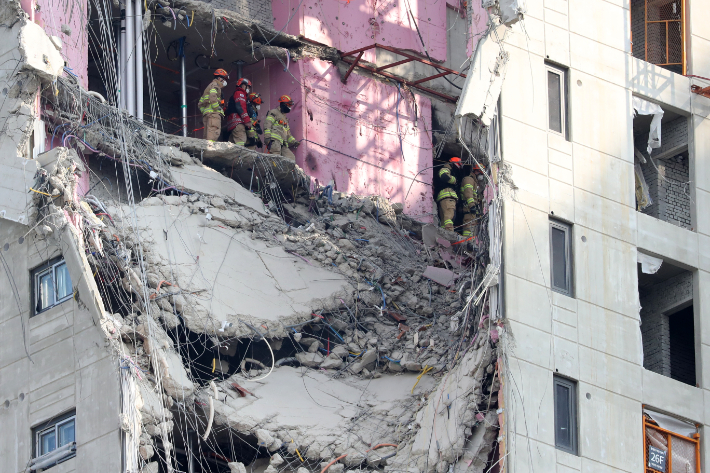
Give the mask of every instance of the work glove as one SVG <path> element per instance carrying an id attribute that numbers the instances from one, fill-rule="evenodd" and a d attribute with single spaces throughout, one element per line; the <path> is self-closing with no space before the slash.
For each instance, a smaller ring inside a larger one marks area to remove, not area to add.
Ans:
<path id="1" fill-rule="evenodd" d="M 263 147 L 263 142 L 259 139 L 257 137 L 256 146 L 257 148 L 262 149 Z"/>
<path id="2" fill-rule="evenodd" d="M 291 144 L 291 147 L 296 148 L 299 146 L 300 146 L 301 142 L 300 141 L 296 141 Z"/>
<path id="3" fill-rule="evenodd" d="M 257 123 L 255 123 L 254 128 L 259 135 L 263 134 L 263 131 L 261 127 L 260 122 L 259 124 L 257 120 Z"/>

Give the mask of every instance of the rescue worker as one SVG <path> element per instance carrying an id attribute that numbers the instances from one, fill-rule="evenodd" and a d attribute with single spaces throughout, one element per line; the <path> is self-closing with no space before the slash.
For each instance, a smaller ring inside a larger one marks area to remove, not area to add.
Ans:
<path id="1" fill-rule="evenodd" d="M 258 112 L 260 108 L 262 101 L 260 94 L 256 93 L 249 93 L 247 100 L 247 112 L 251 120 L 251 128 L 247 132 L 247 138 L 246 147 L 249 149 L 262 148 L 263 144 L 258 135 L 263 134 L 258 116 Z"/>
<path id="2" fill-rule="evenodd" d="M 264 127 L 264 135 L 267 148 L 271 154 L 277 154 L 295 160 L 295 156 L 288 147 L 296 148 L 301 144 L 291 134 L 288 120 L 285 115 L 290 112 L 294 105 L 293 100 L 287 95 L 282 95 L 279 99 L 279 108 L 270 110 L 267 114 Z"/>
<path id="3" fill-rule="evenodd" d="M 229 101 L 227 108 L 227 129 L 229 133 L 229 141 L 240 146 L 244 146 L 247 139 L 247 134 L 251 127 L 251 120 L 247 112 L 247 97 L 250 91 L 251 83 L 247 78 L 240 78 L 236 83 L 235 91 Z"/>
<path id="4" fill-rule="evenodd" d="M 479 192 L 479 181 L 483 181 L 483 172 L 477 164 L 473 164 L 471 173 L 463 178 L 461 184 L 461 198 L 464 212 L 463 219 L 463 227 L 462 236 L 469 237 L 475 235 L 476 231 L 477 221 L 481 215 L 481 211 L 480 207 L 481 199 Z"/>
<path id="5" fill-rule="evenodd" d="M 204 139 L 212 141 L 217 141 L 221 133 L 221 122 L 224 111 L 222 107 L 223 102 L 222 97 L 222 88 L 227 85 L 228 73 L 223 69 L 217 69 L 214 73 L 214 80 L 208 85 L 198 103 L 199 109 L 203 115 L 204 133 Z"/>
<path id="6" fill-rule="evenodd" d="M 439 209 L 439 213 L 440 225 L 447 230 L 453 231 L 455 214 L 458 199 L 458 195 L 454 187 L 458 181 L 453 173 L 458 173 L 462 168 L 461 158 L 457 157 L 452 157 L 449 162 L 442 167 L 439 172 L 439 178 L 449 185 L 441 190 L 437 196 L 437 201 Z"/>

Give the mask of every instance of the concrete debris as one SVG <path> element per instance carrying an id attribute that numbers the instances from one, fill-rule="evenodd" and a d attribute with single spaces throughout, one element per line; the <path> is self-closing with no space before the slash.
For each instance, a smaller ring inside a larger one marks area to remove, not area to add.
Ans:
<path id="1" fill-rule="evenodd" d="M 185 438 L 184 413 L 197 420 L 192 432 L 203 449 L 225 458 L 231 472 L 262 472 L 318 470 L 340 457 L 327 471 L 444 471 L 458 467 L 460 457 L 470 459 L 471 471 L 484 471 L 496 437 L 497 380 L 491 367 L 497 356 L 498 326 L 491 331 L 482 321 L 489 320 L 487 303 L 473 304 L 473 291 L 488 273 L 487 286 L 493 285 L 488 257 L 487 214 L 482 217 L 478 238 L 457 243 L 461 237 L 420 223 L 383 197 L 324 192 L 296 166 L 227 144 L 184 139 L 179 143 L 152 145 L 141 130 L 120 145 L 143 152 L 135 170 L 152 190 L 149 196 L 106 187 L 97 157 L 82 161 L 73 149 L 58 147 L 40 157 L 28 218 L 38 238 L 75 242 L 63 253 L 73 268 L 72 280 L 80 281 L 77 298 L 93 304 L 109 344 L 137 382 L 137 429 L 124 417 L 140 458 L 168 463 L 183 450 L 172 445 L 175 438 Z M 103 159 L 120 149 L 118 140 L 87 129 L 86 142 Z M 224 168 L 227 164 L 241 177 L 250 167 L 261 170 L 259 187 L 250 189 L 237 183 Z M 235 443 L 270 458 L 230 458 L 223 453 Z M 83 179 L 92 193 L 80 196 L 78 182 Z M 488 422 L 477 420 L 474 413 L 482 413 Z M 458 275 L 448 269 L 454 262 Z"/>
<path id="2" fill-rule="evenodd" d="M 428 266 L 422 275 L 424 277 L 430 279 L 435 282 L 443 286 L 448 287 L 452 285 L 456 280 L 457 276 L 454 272 L 449 270 L 445 268 L 439 268 L 431 266 Z"/>

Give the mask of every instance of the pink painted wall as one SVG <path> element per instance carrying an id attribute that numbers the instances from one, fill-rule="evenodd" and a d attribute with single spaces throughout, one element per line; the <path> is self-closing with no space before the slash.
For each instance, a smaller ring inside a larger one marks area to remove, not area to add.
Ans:
<path id="1" fill-rule="evenodd" d="M 258 63 L 245 68 L 244 75 L 253 81 L 255 91 L 260 92 L 266 101 L 260 112 L 262 121 L 268 110 L 266 100 L 272 108 L 278 107 L 278 98 L 283 94 L 291 95 L 296 103 L 289 117 L 292 133 L 296 139 L 307 138 L 296 151 L 297 163 L 310 175 L 324 185 L 333 180 L 338 191 L 363 195 L 378 194 L 405 205 L 405 213 L 429 222 L 434 203 L 431 187 L 424 183 L 431 183 L 434 176 L 430 167 L 432 160 L 431 126 L 431 105 L 429 99 L 416 95 L 416 117 L 411 94 L 404 93 L 399 105 L 399 119 L 403 140 L 404 160 L 398 139 L 396 111 L 398 92 L 396 87 L 353 74 L 345 85 L 341 82 L 339 73 L 331 63 L 309 58 L 290 64 L 288 73 L 278 61 Z M 412 181 L 393 173 L 419 179 L 422 183 Z M 421 169 L 427 169 L 417 176 Z"/>
<path id="2" fill-rule="evenodd" d="M 63 45 L 62 54 L 69 68 L 79 77 L 79 82 L 84 88 L 88 88 L 88 56 L 87 5 L 87 0 L 21 0 L 22 9 L 29 15 L 31 20 L 42 26 L 47 34 L 51 36 L 57 36 L 61 40 Z M 62 34 L 61 27 L 64 23 L 71 28 L 71 35 Z"/>
<path id="3" fill-rule="evenodd" d="M 433 59 L 446 60 L 446 2 L 434 0 L 304 0 L 298 10 L 299 0 L 272 0 L 272 8 L 274 19 L 274 27 L 280 30 L 289 22 L 284 31 L 294 35 L 302 35 L 309 39 L 334 47 L 343 52 L 354 50 L 376 43 L 424 53 L 423 48 L 415 27 L 408 13 L 407 5 L 411 8 L 420 30 L 427 49 Z M 362 56 L 364 60 L 375 62 L 374 49 Z"/>

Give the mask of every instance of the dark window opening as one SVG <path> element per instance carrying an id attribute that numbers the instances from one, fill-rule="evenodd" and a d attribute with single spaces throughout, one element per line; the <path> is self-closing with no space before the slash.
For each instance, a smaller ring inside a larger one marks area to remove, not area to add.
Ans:
<path id="1" fill-rule="evenodd" d="M 665 109 L 661 121 L 660 147 L 652 149 L 651 155 L 648 154 L 649 138 L 653 116 L 637 114 L 633 121 L 635 160 L 636 207 L 638 211 L 653 217 L 684 228 L 692 229 L 691 212 L 691 181 L 690 177 L 691 159 L 688 144 L 689 131 L 688 118 Z"/>
<path id="2" fill-rule="evenodd" d="M 547 77 L 548 113 L 548 128 L 549 130 L 562 135 L 567 139 L 567 102 L 566 71 L 557 67 L 548 64 L 546 65 Z"/>
<path id="3" fill-rule="evenodd" d="M 554 403 L 555 407 L 554 412 L 555 420 L 555 444 L 557 448 L 572 454 L 577 455 L 577 403 L 576 382 L 568 379 L 556 376 L 553 378 L 554 386 Z"/>
<path id="4" fill-rule="evenodd" d="M 696 366 L 693 294 L 693 273 L 663 260 L 659 269 L 653 273 L 644 273 L 642 264 L 638 265 L 638 280 L 642 337 L 644 358 L 643 363 L 644 368 L 692 386 L 696 386 Z"/>
<path id="5" fill-rule="evenodd" d="M 554 291 L 570 296 L 572 296 L 572 273 L 571 250 L 571 229 L 570 225 L 557 221 L 550 220 L 550 255 L 551 277 L 551 286 Z"/>
<path id="6" fill-rule="evenodd" d="M 674 379 L 693 386 L 696 386 L 695 362 L 694 325 L 693 306 L 692 305 L 668 316 L 669 322 L 670 356 L 670 376 Z"/>

